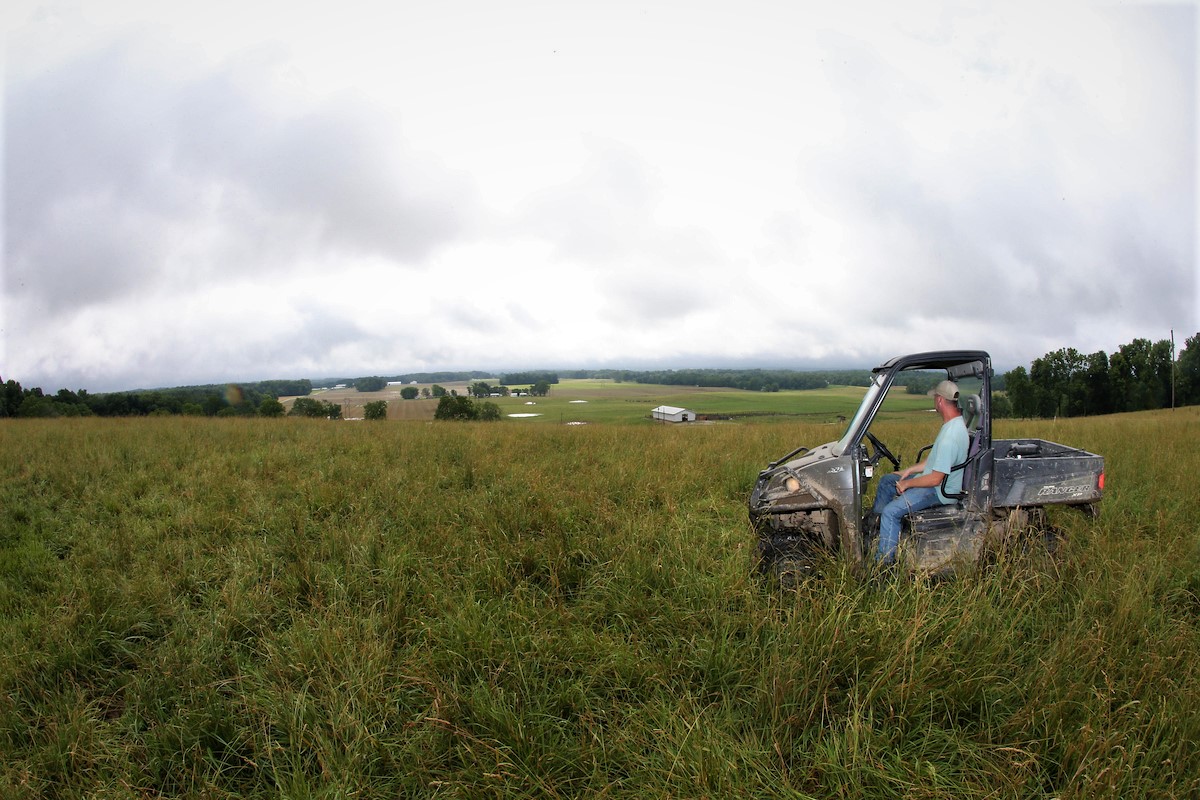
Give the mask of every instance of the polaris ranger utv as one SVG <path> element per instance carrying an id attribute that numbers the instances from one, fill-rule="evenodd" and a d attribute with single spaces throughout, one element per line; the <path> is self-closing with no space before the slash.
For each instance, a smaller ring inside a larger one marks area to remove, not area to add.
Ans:
<path id="1" fill-rule="evenodd" d="M 963 472 L 962 492 L 952 495 L 954 504 L 937 506 L 905 517 L 898 553 L 900 563 L 919 573 L 942 574 L 976 562 L 989 545 L 998 545 L 1011 534 L 1047 529 L 1045 506 L 1066 504 L 1095 515 L 1104 487 L 1103 457 L 1041 439 L 992 440 L 991 363 L 987 352 L 963 350 L 921 353 L 894 358 L 873 370 L 873 379 L 859 408 L 840 439 L 811 449 L 800 447 L 772 463 L 759 474 L 749 501 L 749 513 L 758 537 L 755 559 L 758 570 L 789 581 L 808 572 L 821 558 L 838 557 L 863 567 L 873 562 L 877 530 L 871 530 L 867 489 L 882 458 L 899 470 L 901 461 L 871 429 L 891 389 L 913 378 L 927 382 L 948 379 L 959 384 L 959 403 L 970 438 L 966 460 L 951 470 Z"/>

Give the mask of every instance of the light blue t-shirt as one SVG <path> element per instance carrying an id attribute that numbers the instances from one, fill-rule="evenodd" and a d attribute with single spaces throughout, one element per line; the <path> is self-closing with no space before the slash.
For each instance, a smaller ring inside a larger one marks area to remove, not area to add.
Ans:
<path id="1" fill-rule="evenodd" d="M 946 490 L 951 493 L 958 493 L 962 491 L 962 470 L 952 471 L 953 467 L 964 462 L 968 453 L 969 437 L 963 418 L 959 416 L 944 423 L 939 431 L 926 462 L 926 468 L 920 475 L 927 475 L 934 471 L 949 475 L 946 485 Z M 953 498 L 946 497 L 940 486 L 936 488 L 941 504 L 950 504 L 957 501 Z"/>

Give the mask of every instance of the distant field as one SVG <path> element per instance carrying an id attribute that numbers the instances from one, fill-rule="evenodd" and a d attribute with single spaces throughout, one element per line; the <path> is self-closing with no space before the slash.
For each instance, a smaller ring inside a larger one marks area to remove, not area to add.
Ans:
<path id="1" fill-rule="evenodd" d="M 852 408 L 856 390 L 759 396 L 717 391 L 658 394 L 653 387 L 564 385 L 546 406 L 568 416 L 568 399 L 586 396 L 595 422 L 627 414 L 632 421 L 574 426 L 524 423 L 342 423 L 310 419 L 98 418 L 0 421 L 0 798 L 246 798 L 547 797 L 1132 798 L 1200 797 L 1200 513 L 1196 510 L 1200 408 L 1079 420 L 999 422 L 997 436 L 1030 435 L 1073 444 L 1106 456 L 1107 488 L 1099 519 L 1062 515 L 1066 543 L 1058 553 L 1015 552 L 988 569 L 944 583 L 870 580 L 843 569 L 784 593 L 751 578 L 746 499 L 758 469 L 794 446 L 830 440 L 839 395 Z M 678 398 L 697 410 L 789 410 L 813 416 L 680 427 L 643 423 L 649 407 Z M 920 397 L 895 397 L 899 409 L 879 433 L 909 458 L 937 427 Z"/>
<path id="2" fill-rule="evenodd" d="M 852 417 L 865 390 L 860 387 L 831 387 L 820 390 L 762 392 L 728 389 L 653 385 L 602 380 L 564 380 L 552 387 L 549 396 L 543 398 L 523 397 L 488 398 L 499 406 L 506 421 L 522 425 L 580 423 L 650 423 L 651 409 L 660 405 L 684 407 L 703 415 L 761 421 L 805 420 L 816 422 L 837 422 L 840 417 Z M 377 400 L 388 401 L 388 420 L 433 420 L 438 400 L 428 399 L 403 400 L 400 396 L 400 386 L 394 386 L 379 392 L 362 393 L 350 388 L 313 393 L 317 399 L 343 405 L 343 417 L 362 418 L 364 404 Z M 927 409 L 931 405 L 926 397 L 906 395 L 901 390 L 892 394 L 886 411 L 893 413 Z M 467 395 L 470 384 L 447 384 L 443 387 Z M 538 416 L 513 418 L 510 414 L 534 414 Z M 286 406 L 295 398 L 282 398 Z"/>

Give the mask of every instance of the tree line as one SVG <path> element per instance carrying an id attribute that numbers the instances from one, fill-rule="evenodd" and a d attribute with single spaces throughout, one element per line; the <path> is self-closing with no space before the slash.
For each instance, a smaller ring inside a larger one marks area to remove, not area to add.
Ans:
<path id="1" fill-rule="evenodd" d="M 1063 348 L 1034 360 L 1027 370 L 1021 365 L 1003 375 L 1004 402 L 995 403 L 995 416 L 1035 417 L 1082 416 L 1148 410 L 1200 404 L 1200 332 L 1186 339 L 1183 349 L 1174 357 L 1172 341 L 1139 338 L 1121 346 L 1111 354 L 1101 351 L 1085 355 L 1072 348 Z"/>
<path id="2" fill-rule="evenodd" d="M 608 377 L 618 381 L 651 384 L 692 386 L 711 388 L 732 388 L 753 391 L 777 392 L 783 390 L 811 390 L 824 389 L 831 385 L 868 387 L 874 378 L 870 369 L 808 371 L 775 369 L 720 369 L 704 368 L 696 369 L 636 371 L 616 370 L 598 371 L 589 377 Z M 915 373 L 898 376 L 896 384 L 907 387 L 912 385 L 913 391 L 929 382 L 927 378 Z"/>
<path id="3" fill-rule="evenodd" d="M 478 371 L 438 371 L 400 374 L 389 376 L 373 376 L 352 378 L 348 377 L 334 377 L 318 379 L 315 385 L 325 387 L 336 386 L 340 384 L 359 387 L 360 382 L 365 386 L 378 386 L 378 389 L 358 389 L 362 391 L 377 391 L 383 388 L 390 382 L 406 384 L 415 383 L 422 384 L 468 382 L 476 379 L 494 377 L 493 373 Z"/>
<path id="4" fill-rule="evenodd" d="M 501 386 L 528 385 L 532 386 L 537 384 L 554 385 L 559 384 L 559 375 L 552 371 L 527 371 L 501 374 L 499 381 Z"/>
<path id="5" fill-rule="evenodd" d="M 544 397 L 550 393 L 551 383 L 545 380 L 540 380 L 525 388 L 503 384 L 495 387 L 484 381 L 477 381 L 471 384 L 469 392 L 472 397 L 483 398 L 494 396 L 501 396 L 506 397 L 520 393 L 527 394 L 531 396 Z M 453 389 L 452 394 L 458 394 Z"/>
<path id="6" fill-rule="evenodd" d="M 614 376 L 617 380 L 636 383 L 707 387 L 724 387 L 755 391 L 805 390 L 825 388 L 831 382 L 828 373 L 784 370 L 745 369 L 682 369 L 678 370 L 622 371 Z M 866 376 L 861 385 L 869 385 L 870 373 L 855 371 L 852 376 L 856 384 L 862 373 Z"/>
<path id="7" fill-rule="evenodd" d="M 19 382 L 11 379 L 0 385 L 0 417 L 46 417 L 183 415 L 206 416 L 279 416 L 285 412 L 278 400 L 280 396 L 308 396 L 312 390 L 312 382 L 306 379 L 292 380 L 273 380 L 242 384 L 188 386 L 166 389 L 94 394 L 82 389 L 74 391 L 63 389 L 52 395 L 44 393 L 41 388 L 23 388 Z"/>

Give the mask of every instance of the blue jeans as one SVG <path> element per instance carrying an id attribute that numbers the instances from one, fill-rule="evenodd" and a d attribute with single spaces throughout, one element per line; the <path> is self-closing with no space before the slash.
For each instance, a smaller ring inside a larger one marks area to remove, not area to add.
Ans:
<path id="1" fill-rule="evenodd" d="M 894 563 L 899 540 L 902 519 L 905 515 L 939 505 L 940 501 L 936 487 L 916 488 L 909 488 L 902 494 L 897 493 L 896 486 L 899 479 L 898 473 L 889 473 L 880 479 L 872 511 L 880 516 L 880 532 L 877 555 L 877 559 L 885 564 Z"/>

